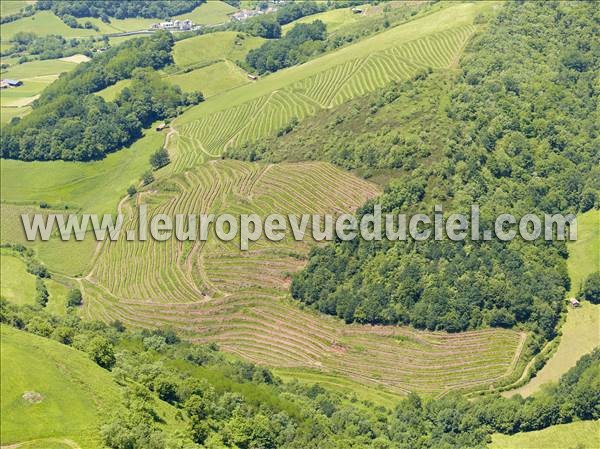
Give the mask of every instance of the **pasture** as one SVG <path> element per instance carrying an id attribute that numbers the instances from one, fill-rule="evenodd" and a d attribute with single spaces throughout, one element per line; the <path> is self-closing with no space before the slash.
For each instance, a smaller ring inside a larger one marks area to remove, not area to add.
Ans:
<path id="1" fill-rule="evenodd" d="M 489 449 L 564 449 L 568 448 L 579 449 L 597 449 L 600 445 L 600 421 L 581 421 L 572 423 L 552 426 L 541 431 L 525 432 L 510 435 L 494 434 Z"/>
<path id="2" fill-rule="evenodd" d="M 173 18 L 181 20 L 188 19 L 192 20 L 194 24 L 209 25 L 224 23 L 230 21 L 229 15 L 237 11 L 238 9 L 222 1 L 217 1 L 213 0 L 202 4 L 189 13 L 185 13 Z"/>
<path id="3" fill-rule="evenodd" d="M 315 370 L 328 375 L 341 376 L 368 385 L 372 392 L 379 386 L 389 392 L 401 394 L 411 390 L 433 395 L 457 388 L 478 389 L 499 381 L 513 373 L 525 335 L 511 330 L 492 329 L 455 334 L 422 332 L 400 327 L 345 325 L 339 320 L 304 309 L 288 298 L 289 274 L 301 269 L 312 242 L 288 239 L 276 243 L 260 239 L 246 252 L 240 251 L 237 242 L 223 242 L 211 237 L 207 242 L 179 242 L 172 239 L 165 241 L 105 242 L 91 272 L 81 283 L 85 298 L 83 317 L 111 321 L 116 319 L 135 327 L 172 326 L 192 341 L 217 342 L 222 349 L 254 362 L 278 368 Z M 206 213 L 257 213 L 262 216 L 274 211 L 281 213 L 339 213 L 351 211 L 378 192 L 378 188 L 326 163 L 310 163 L 267 165 L 228 161 L 214 161 L 166 179 L 122 205 L 127 217 L 125 229 L 137 229 L 136 201 L 143 201 L 149 205 L 149 214 Z"/>
<path id="4" fill-rule="evenodd" d="M 245 57 L 247 52 L 262 45 L 265 39 L 231 31 L 225 32 L 217 32 L 194 37 L 176 42 L 173 51 L 174 62 L 177 66 L 183 68 L 191 66 L 202 66 L 210 64 L 220 60 L 227 59 L 234 62 Z"/>
<path id="5" fill-rule="evenodd" d="M 274 133 L 294 117 L 300 119 L 314 114 L 317 110 L 334 106 L 377 89 L 392 81 L 406 80 L 419 71 L 427 68 L 446 69 L 453 66 L 476 28 L 472 23 L 476 14 L 492 6 L 488 3 L 472 4 L 453 4 L 430 14 L 297 66 L 282 70 L 264 77 L 249 85 L 230 90 L 188 111 L 175 121 L 180 134 L 177 140 L 177 151 L 182 159 L 200 162 L 207 157 L 219 156 L 226 147 L 256 140 Z M 183 45 L 192 46 L 193 38 L 181 42 L 182 47 L 175 47 L 175 58 L 178 65 L 197 63 L 199 59 L 186 56 Z M 217 56 L 207 54 L 202 59 L 206 61 Z"/>
<path id="6" fill-rule="evenodd" d="M 131 79 L 122 79 L 114 84 L 103 89 L 94 94 L 101 96 L 106 101 L 114 101 L 120 93 L 122 89 L 131 85 Z"/>
<path id="7" fill-rule="evenodd" d="M 13 64 L 7 70 L 2 72 L 2 78 L 9 78 L 23 81 L 23 85 L 15 88 L 4 89 L 0 97 L 0 122 L 5 123 L 16 116 L 22 117 L 31 110 L 30 105 L 44 89 L 56 79 L 60 74 L 74 69 L 78 63 L 61 60 L 44 60 L 42 61 L 33 61 L 21 64 Z"/>
<path id="8" fill-rule="evenodd" d="M 282 27 L 282 34 L 286 33 L 297 24 L 306 23 L 311 23 L 316 20 L 322 21 L 327 27 L 327 32 L 330 33 L 334 32 L 344 27 L 358 23 L 365 18 L 365 15 L 353 13 L 350 7 L 342 8 L 334 9 L 320 13 L 303 17 L 287 24 Z M 370 7 L 366 6 L 367 10 Z"/>
<path id="9" fill-rule="evenodd" d="M 549 382 L 555 382 L 569 369 L 575 365 L 578 359 L 600 345 L 600 305 L 595 305 L 583 300 L 580 308 L 573 309 L 568 305 L 566 320 L 561 329 L 561 337 L 559 345 L 555 353 L 531 381 L 522 387 L 505 393 L 506 397 L 517 393 L 526 397 L 540 390 L 542 385 Z M 568 243 L 569 256 L 567 264 L 572 286 L 569 296 L 576 296 L 583 281 L 590 273 L 600 270 L 600 210 L 591 210 L 578 217 L 578 241 Z"/>
<path id="10" fill-rule="evenodd" d="M 68 26 L 59 18 L 50 11 L 38 11 L 32 16 L 19 19 L 13 22 L 7 23 L 2 25 L 0 33 L 1 41 L 6 42 L 10 40 L 17 32 L 27 32 L 35 30 L 36 34 L 46 36 L 44 35 L 57 34 L 66 38 L 91 36 L 101 34 L 92 29 L 72 28 Z"/>
<path id="11" fill-rule="evenodd" d="M 3 17 L 15 14 L 17 13 L 28 5 L 36 2 L 32 0 L 6 0 L 1 2 L 0 3 L 0 16 Z"/>
<path id="12" fill-rule="evenodd" d="M 0 329 L 2 342 L 1 349 L 1 392 L 2 402 L 0 406 L 2 417 L 0 436 L 2 445 L 41 439 L 68 439 L 76 442 L 84 448 L 99 447 L 99 438 L 97 426 L 101 418 L 119 399 L 118 387 L 114 383 L 109 372 L 99 367 L 83 353 L 54 341 L 2 325 Z M 34 392 L 40 395 L 35 402 L 22 397 L 27 392 Z M 49 447 L 41 443 L 38 447 Z"/>
<path id="13" fill-rule="evenodd" d="M 232 89 L 251 82 L 243 70 L 229 60 L 225 60 L 208 66 L 193 70 L 189 72 L 169 76 L 165 79 L 171 83 L 180 86 L 184 92 L 195 91 L 200 91 L 204 94 L 205 98 L 209 98 Z"/>
<path id="14" fill-rule="evenodd" d="M 38 206 L 43 200 L 56 211 L 66 213 L 115 213 L 118 203 L 129 185 L 139 183 L 140 176 L 149 168 L 149 157 L 163 142 L 165 135 L 150 129 L 145 136 L 129 148 L 109 155 L 102 161 L 79 163 L 59 161 L 39 162 L 27 162 L 12 160 L 3 160 L 0 167 L 2 192 L 1 242 L 26 243 L 20 217 L 21 213 L 46 213 L 52 209 L 41 210 Z M 96 249 L 96 242 L 90 237 L 81 242 L 71 240 L 65 243 L 55 233 L 49 241 L 27 242 L 36 252 L 39 259 L 52 270 L 67 275 L 81 275 L 89 269 Z"/>

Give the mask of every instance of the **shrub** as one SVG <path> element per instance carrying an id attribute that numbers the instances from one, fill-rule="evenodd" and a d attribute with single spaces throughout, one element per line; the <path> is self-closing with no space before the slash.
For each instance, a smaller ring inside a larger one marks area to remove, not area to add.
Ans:
<path id="1" fill-rule="evenodd" d="M 67 295 L 66 303 L 67 307 L 71 307 L 80 306 L 83 302 L 83 300 L 81 292 L 79 289 L 71 289 Z"/>

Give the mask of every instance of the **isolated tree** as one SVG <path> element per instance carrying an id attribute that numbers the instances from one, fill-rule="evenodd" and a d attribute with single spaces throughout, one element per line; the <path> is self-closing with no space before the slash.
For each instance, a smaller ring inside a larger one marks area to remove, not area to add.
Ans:
<path id="1" fill-rule="evenodd" d="M 49 294 L 43 279 L 38 277 L 36 280 L 36 303 L 43 307 L 46 306 L 49 298 Z"/>
<path id="2" fill-rule="evenodd" d="M 87 346 L 86 352 L 87 352 L 92 360 L 102 367 L 110 370 L 114 365 L 116 361 L 113 345 L 105 336 L 97 335 L 90 340 Z"/>
<path id="3" fill-rule="evenodd" d="M 131 197 L 132 197 L 137 193 L 137 189 L 134 185 L 130 185 L 127 190 L 127 194 Z"/>
<path id="4" fill-rule="evenodd" d="M 144 185 L 147 185 L 153 182 L 155 179 L 154 175 L 151 170 L 147 170 L 142 176 L 142 181 Z"/>
<path id="5" fill-rule="evenodd" d="M 594 304 L 600 304 L 600 272 L 597 271 L 592 273 L 587 277 L 585 281 L 581 292 L 581 296 Z"/>
<path id="6" fill-rule="evenodd" d="M 73 288 L 75 289 L 72 289 L 68 292 L 66 301 L 67 307 L 73 307 L 80 306 L 83 302 L 83 300 L 81 292 L 79 289 Z"/>
<path id="7" fill-rule="evenodd" d="M 165 148 L 161 148 L 151 155 L 150 159 L 150 163 L 154 170 L 156 170 L 170 163 L 170 160 L 168 152 Z"/>

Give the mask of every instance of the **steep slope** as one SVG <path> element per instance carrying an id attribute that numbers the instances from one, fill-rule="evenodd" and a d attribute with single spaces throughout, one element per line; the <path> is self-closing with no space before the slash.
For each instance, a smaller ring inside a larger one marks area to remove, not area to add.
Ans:
<path id="1" fill-rule="evenodd" d="M 254 83 L 231 90 L 191 109 L 175 121 L 180 133 L 177 143 L 177 151 L 174 170 L 180 171 L 206 159 L 220 155 L 225 148 L 260 139 L 273 133 L 294 118 L 300 119 L 312 115 L 320 109 L 330 107 L 365 94 L 394 80 L 404 80 L 422 70 L 448 68 L 455 63 L 470 36 L 477 30 L 472 21 L 478 13 L 494 7 L 493 3 L 448 4 L 429 14 L 354 44 L 312 60 L 302 65 L 279 71 L 263 78 Z"/>

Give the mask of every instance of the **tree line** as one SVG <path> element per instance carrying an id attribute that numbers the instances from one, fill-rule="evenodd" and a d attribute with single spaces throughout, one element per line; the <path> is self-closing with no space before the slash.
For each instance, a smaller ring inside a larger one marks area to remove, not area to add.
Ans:
<path id="1" fill-rule="evenodd" d="M 189 12 L 207 0 L 138 0 L 132 1 L 110 0 L 39 0 L 35 6 L 38 10 L 49 10 L 59 17 L 69 16 L 81 18 L 82 17 L 98 17 L 105 21 L 109 21 L 109 17 L 113 17 L 119 19 L 138 17 L 163 19 Z"/>

